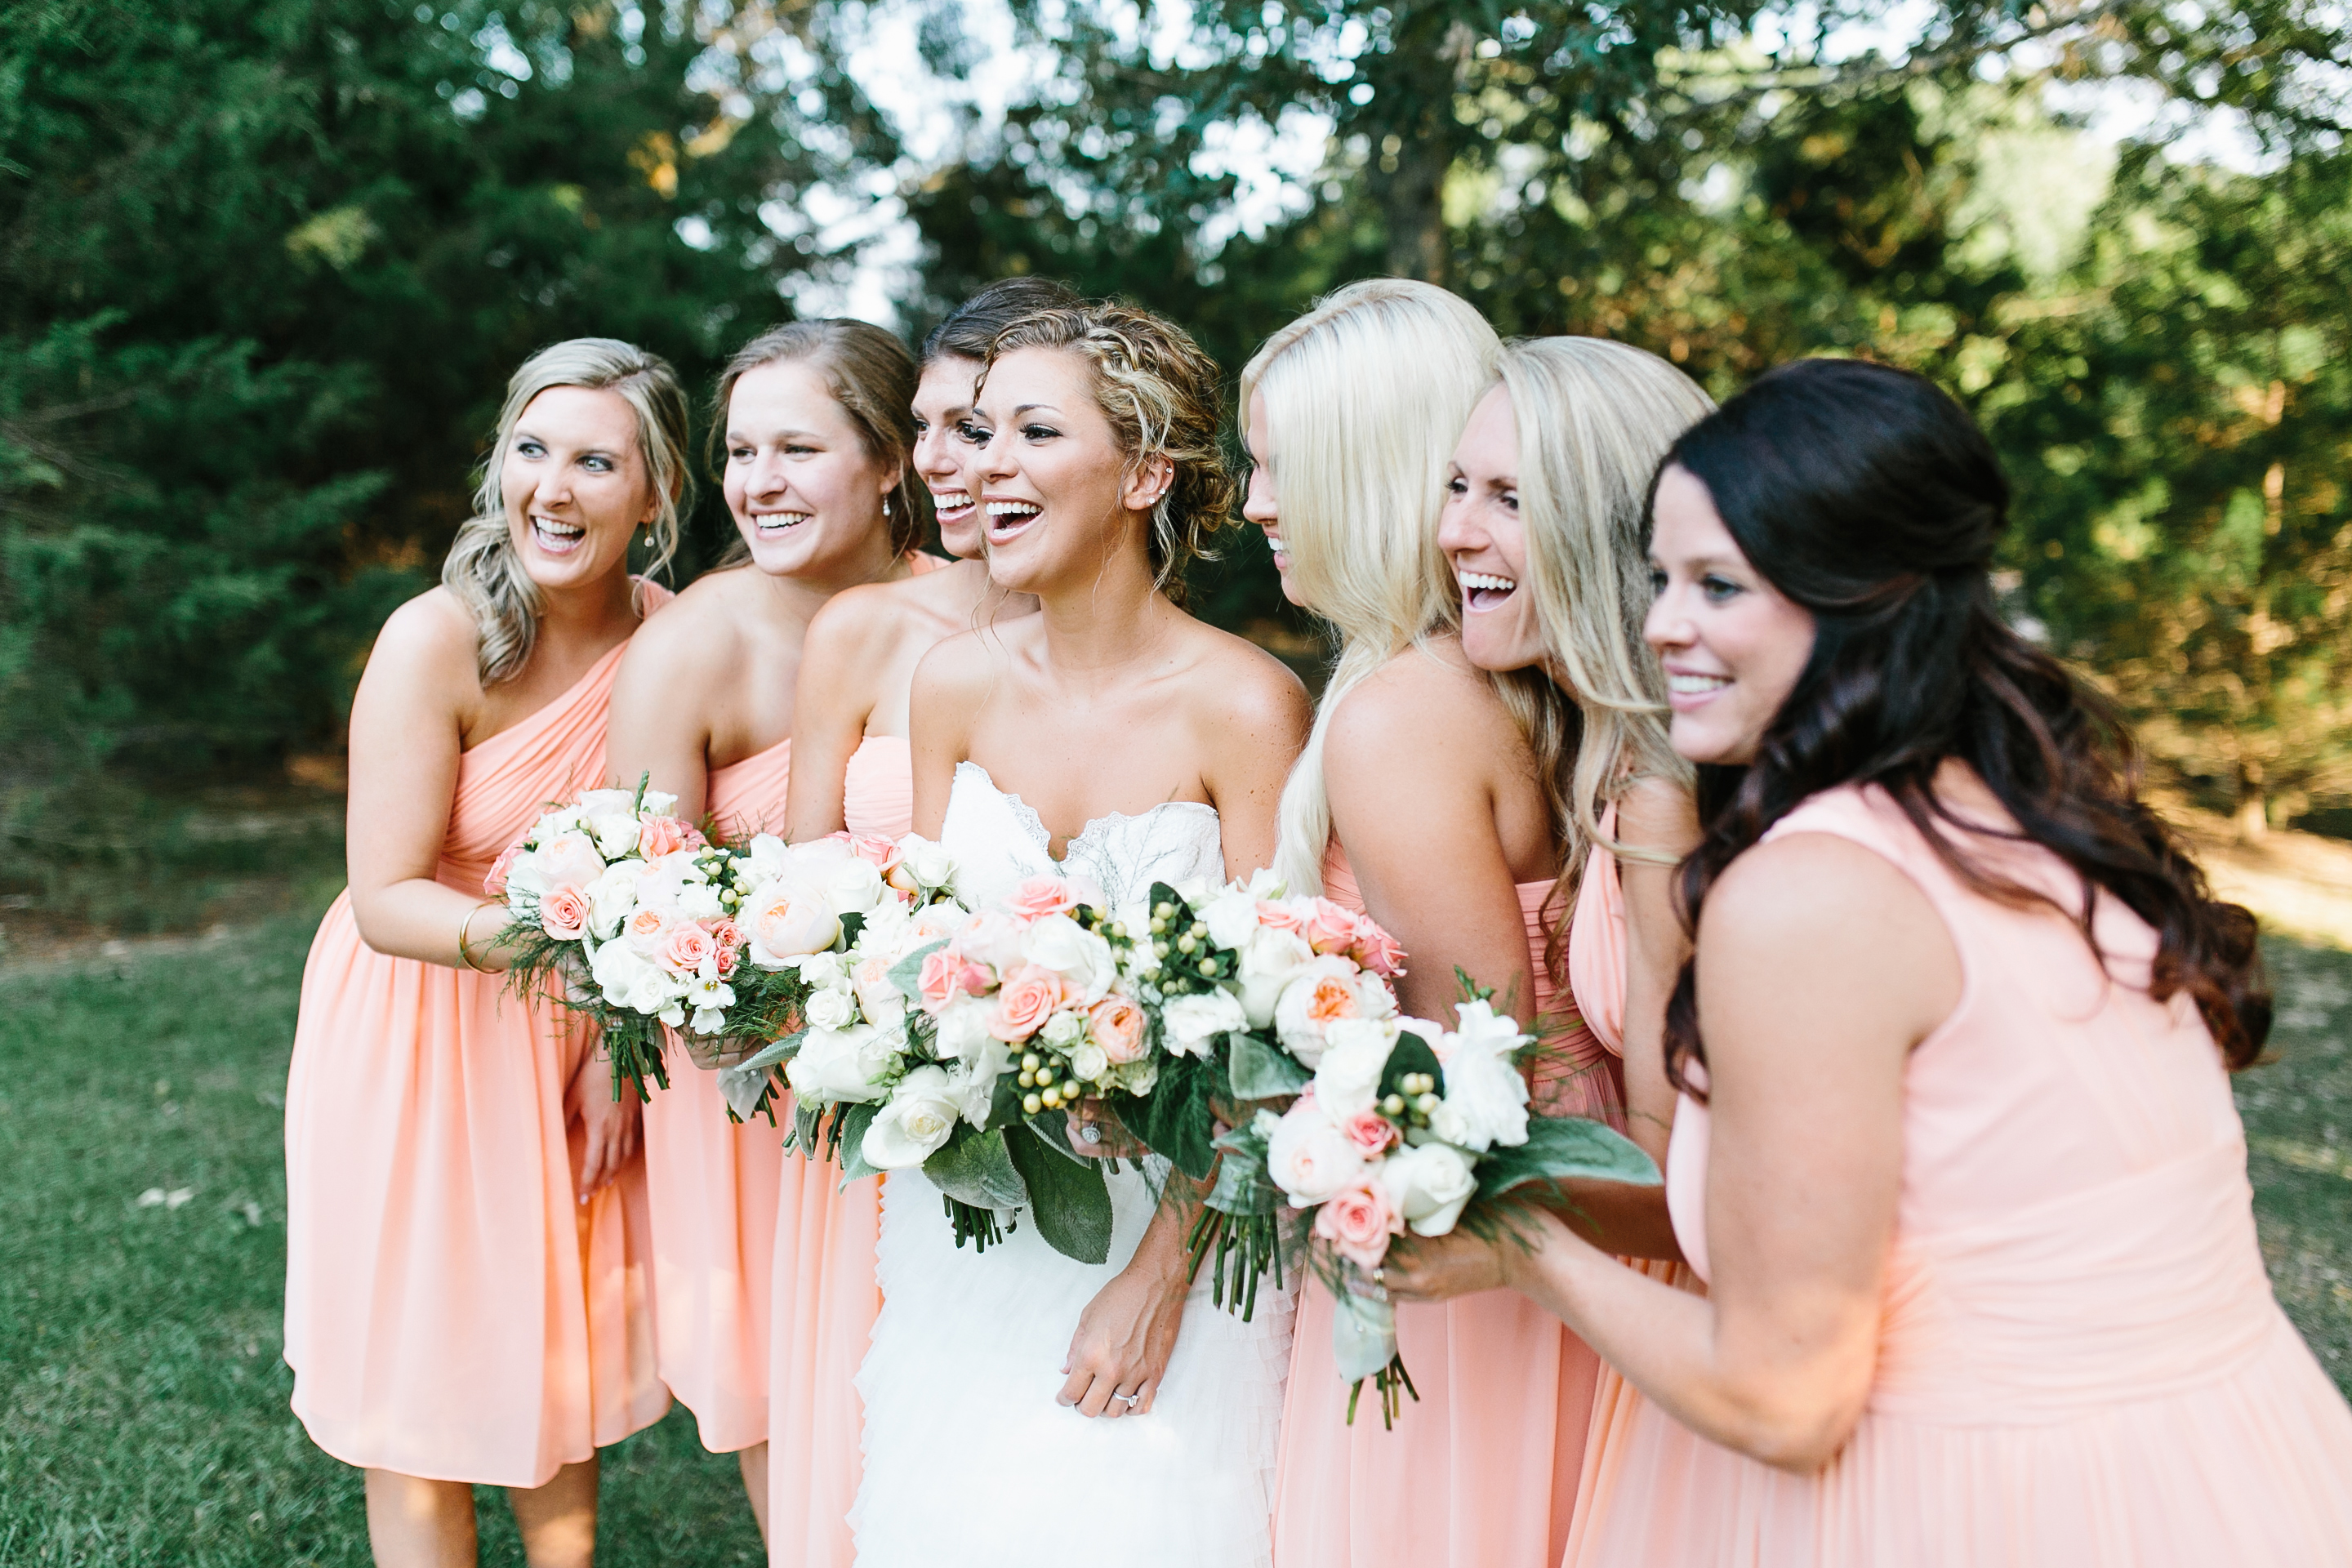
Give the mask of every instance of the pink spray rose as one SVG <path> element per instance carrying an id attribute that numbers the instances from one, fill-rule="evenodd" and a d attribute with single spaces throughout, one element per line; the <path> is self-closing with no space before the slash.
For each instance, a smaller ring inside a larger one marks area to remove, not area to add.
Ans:
<path id="1" fill-rule="evenodd" d="M 1293 931 L 1300 931 L 1305 923 L 1303 914 L 1287 903 L 1263 899 L 1256 901 L 1257 919 L 1260 926 L 1273 930 Z"/>
<path id="2" fill-rule="evenodd" d="M 898 855 L 896 844 L 887 837 L 870 835 L 850 835 L 847 841 L 852 853 L 886 874 L 897 864 Z"/>
<path id="3" fill-rule="evenodd" d="M 670 932 L 662 951 L 661 960 L 667 966 L 682 974 L 697 973 L 703 964 L 715 957 L 716 948 L 709 933 L 698 925 L 688 921 L 680 921 Z"/>
<path id="4" fill-rule="evenodd" d="M 723 917 L 706 925 L 713 942 L 718 961 L 718 973 L 722 980 L 730 977 L 736 968 L 745 940 L 740 930 L 731 919 Z"/>
<path id="5" fill-rule="evenodd" d="M 559 940 L 579 940 L 586 931 L 589 916 L 588 902 L 579 891 L 570 887 L 555 889 L 541 900 L 540 910 L 541 926 L 547 934 Z"/>
<path id="6" fill-rule="evenodd" d="M 924 958 L 918 979 L 919 993 L 925 1010 L 936 1014 L 943 1010 L 959 995 L 978 995 L 985 993 L 993 980 L 990 970 L 965 958 L 951 945 L 936 949 Z"/>
<path id="7" fill-rule="evenodd" d="M 1318 955 L 1345 951 L 1356 942 L 1358 918 L 1354 912 L 1328 899 L 1318 898 L 1311 901 L 1301 931 Z"/>
<path id="8" fill-rule="evenodd" d="M 700 837 L 689 826 L 674 817 L 651 815 L 641 823 L 637 847 L 639 857 L 649 861 L 688 847 L 690 837 Z"/>
<path id="9" fill-rule="evenodd" d="M 1008 976 L 997 997 L 997 1009 L 988 1025 L 989 1032 L 997 1038 L 1010 1043 L 1024 1040 L 1037 1033 L 1065 1000 L 1065 987 L 1059 974 L 1037 965 L 1027 965 Z"/>
<path id="10" fill-rule="evenodd" d="M 1366 1110 L 1348 1117 L 1339 1124 L 1342 1135 L 1369 1159 L 1382 1154 L 1398 1141 L 1399 1132 L 1396 1125 L 1375 1110 Z"/>
<path id="11" fill-rule="evenodd" d="M 1077 906 L 1078 900 L 1071 883 L 1058 877 L 1042 876 L 1026 879 L 1005 903 L 1006 911 L 1018 919 L 1034 921 L 1052 915 L 1066 913 Z"/>
<path id="12" fill-rule="evenodd" d="M 484 888 L 486 895 L 494 899 L 503 899 L 506 894 L 509 873 L 515 862 L 526 852 L 523 840 L 518 839 L 502 851 L 485 878 Z"/>
<path id="13" fill-rule="evenodd" d="M 1381 1265 L 1392 1235 L 1402 1234 L 1402 1226 L 1380 1183 L 1368 1181 L 1342 1191 L 1318 1207 L 1314 1226 L 1315 1233 L 1331 1244 L 1340 1254 L 1360 1268 L 1369 1270 Z"/>

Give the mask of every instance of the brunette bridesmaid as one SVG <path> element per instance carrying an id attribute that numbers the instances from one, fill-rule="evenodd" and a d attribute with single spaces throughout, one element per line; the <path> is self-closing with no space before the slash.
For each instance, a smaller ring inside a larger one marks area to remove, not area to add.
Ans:
<path id="1" fill-rule="evenodd" d="M 625 645 L 667 593 L 629 576 L 631 539 L 648 531 L 654 570 L 670 556 L 688 486 L 686 401 L 667 364 L 622 342 L 578 338 L 539 353 L 511 380 L 475 507 L 445 563 L 442 585 L 396 610 L 375 642 L 351 712 L 350 889 L 324 918 L 307 964 L 288 1092 L 289 1266 L 286 1341 L 297 1415 L 323 1450 L 365 1470 L 371 1544 L 380 1565 L 459 1565 L 475 1561 L 474 1484 L 507 1487 L 534 1568 L 592 1561 L 599 1449 L 657 1420 L 669 1403 L 655 1370 L 637 1105 L 618 1100 L 592 1036 L 559 1010 L 503 993 L 502 909 L 485 895 L 485 873 L 549 803 L 603 781 L 607 696 Z"/>
<path id="2" fill-rule="evenodd" d="M 1666 1192 L 1684 1254 L 1712 1288 L 1705 1299 L 1643 1278 L 1546 1219 L 1533 1251 L 1457 1235 L 1399 1247 L 1385 1268 L 1391 1290 L 1434 1297 L 1515 1285 L 1595 1342 L 1644 1395 L 1622 1468 L 1591 1523 L 1593 1561 L 1617 1564 L 1945 1564 L 2141 1568 L 2352 1561 L 2352 1413 L 2276 1305 L 2263 1270 L 2228 1071 L 2256 1059 L 2271 1013 L 2251 915 L 2214 900 L 2174 836 L 2134 794 L 2128 739 L 2094 695 L 2000 618 L 1988 578 L 2010 496 L 1990 447 L 1967 413 L 1920 377 L 1854 361 L 1806 361 L 1769 374 L 1677 441 L 1655 485 L 1650 551 L 1658 594 L 1645 628 L 1667 669 L 1676 751 L 1733 773 L 1681 879 L 1698 937 L 1669 1004 L 1664 1056 L 1679 1093 Z M 1648 1434 L 1676 1422 L 1704 1441 L 1652 1445 Z"/>
<path id="3" fill-rule="evenodd" d="M 803 638 L 819 609 L 845 587 L 908 577 L 930 507 L 909 466 L 914 362 L 896 337 L 866 322 L 838 319 L 791 322 L 753 338 L 727 364 L 714 403 L 711 445 L 739 541 L 724 563 L 680 594 L 677 609 L 634 643 L 615 682 L 611 710 L 610 774 L 625 787 L 647 774 L 689 820 L 708 811 L 730 840 L 782 829 Z M 644 1113 L 661 1378 L 694 1415 L 706 1449 L 737 1453 L 754 1514 L 769 1531 L 771 1267 L 803 1275 L 805 1259 L 774 1256 L 780 1204 L 801 1202 L 804 1185 L 830 1203 L 835 1184 L 784 1153 L 777 1126 L 730 1123 L 715 1078 L 673 1052 L 667 1090 L 656 1090 Z"/>
<path id="4" fill-rule="evenodd" d="M 1307 747 L 1285 792 L 1278 866 L 1295 892 L 1314 889 L 1370 912 L 1409 951 L 1399 998 L 1408 1015 L 1451 1019 L 1458 968 L 1495 989 L 1498 1007 L 1548 1028 L 1560 1068 L 1538 1086 L 1552 1113 L 1612 1117 L 1622 1099 L 1608 1058 L 1561 993 L 1559 941 L 1580 842 L 1561 795 L 1572 737 L 1539 679 L 1514 688 L 1475 668 L 1465 655 L 1460 593 L 1436 540 L 1452 444 L 1494 374 L 1499 342 L 1466 303 L 1427 284 L 1386 280 L 1350 286 L 1270 340 L 1244 374 L 1242 393 L 1254 471 L 1244 512 L 1274 540 L 1286 593 L 1339 628 L 1342 648 Z M 1562 1325 L 1507 1292 L 1397 1312 L 1396 1339 L 1419 1391 L 1391 1431 L 1364 1406 L 1349 1425 L 1349 1393 L 1332 1359 L 1332 1299 L 1311 1282 L 1302 1295 L 1286 1410 L 1276 1506 L 1276 1560 L 1287 1568 L 1552 1568 L 1564 1543 L 1599 1363 Z"/>
<path id="5" fill-rule="evenodd" d="M 1498 382 L 1480 402 L 1454 451 L 1439 537 L 1465 592 L 1463 649 L 1474 665 L 1494 671 L 1528 670 L 1548 678 L 1561 721 L 1579 726 L 1576 766 L 1562 784 L 1587 849 L 1568 940 L 1566 966 L 1578 1013 L 1603 1046 L 1622 1059 L 1628 1133 L 1664 1166 L 1675 1105 L 1662 1048 L 1666 996 L 1689 946 L 1672 897 L 1672 868 L 1698 839 L 1688 768 L 1668 743 L 1664 672 L 1641 636 L 1651 595 L 1643 540 L 1648 482 L 1665 447 L 1713 404 L 1667 363 L 1630 346 L 1591 338 L 1550 338 L 1506 346 Z M 1692 1291 L 1704 1289 L 1675 1249 L 1661 1189 L 1576 1184 L 1575 1209 L 1606 1226 L 1616 1244 L 1659 1256 L 1630 1261 L 1644 1272 Z M 1589 1521 L 1621 1473 L 1639 1393 L 1605 1362 L 1599 1370 L 1566 1560 L 1584 1562 Z"/>
<path id="6" fill-rule="evenodd" d="M 962 468 L 973 448 L 960 432 L 970 413 L 973 378 L 992 336 L 1031 307 L 1070 298 L 1058 285 L 1025 278 L 994 285 L 954 313 L 926 340 L 920 378 L 900 406 L 912 437 L 912 462 L 954 565 L 918 554 L 912 574 L 836 594 L 809 625 L 793 710 L 795 766 L 783 826 L 794 842 L 841 831 L 897 839 L 910 830 L 911 783 L 906 736 L 907 697 L 916 663 L 935 641 L 989 619 L 1025 612 L 1032 602 L 991 591 L 979 554 L 979 510 Z M 853 1383 L 881 1304 L 874 1259 L 879 1226 L 879 1177 L 846 1184 L 830 1165 L 788 1192 L 775 1216 L 766 1391 L 772 1432 L 766 1500 L 770 1562 L 776 1568 L 819 1568 L 849 1562 L 856 1551 L 846 1518 L 861 1479 L 862 1407 Z"/>

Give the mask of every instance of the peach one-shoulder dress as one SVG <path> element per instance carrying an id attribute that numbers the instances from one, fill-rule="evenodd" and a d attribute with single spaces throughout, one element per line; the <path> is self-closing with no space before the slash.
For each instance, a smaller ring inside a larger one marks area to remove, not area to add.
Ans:
<path id="1" fill-rule="evenodd" d="M 1345 1422 L 1349 1386 L 1339 1375 L 1330 1343 L 1334 1305 L 1327 1290 L 1309 1279 L 1300 1294 L 1276 1483 L 1275 1561 L 1278 1568 L 1553 1568 L 1563 1551 L 1580 1471 L 1599 1358 L 1558 1320 L 1516 1291 L 1492 1290 L 1441 1303 L 1398 1303 L 1397 1344 L 1420 1397 L 1407 1399 L 1392 1430 L 1384 1428 L 1368 1395 L 1351 1426 Z M 1537 989 L 1536 1014 L 1552 1024 L 1551 1056 L 1535 1088 L 1544 1115 L 1586 1115 L 1622 1127 L 1622 1097 L 1612 1061 L 1549 977 L 1549 880 L 1517 887 Z M 1327 897 L 1361 910 L 1361 897 L 1335 839 L 1324 868 Z"/>
<path id="2" fill-rule="evenodd" d="M 662 1416 L 669 1402 L 656 1369 L 644 1165 L 635 1159 L 583 1207 L 574 1194 L 585 1133 L 565 1115 L 565 1089 L 595 1047 L 593 1032 L 556 1005 L 507 993 L 505 977 L 380 954 L 362 941 L 346 892 L 325 915 L 307 960 L 287 1095 L 288 1274 L 285 1355 L 296 1376 L 291 1405 L 320 1448 L 348 1464 L 433 1479 L 532 1489 Z M 604 782 L 607 698 L 626 643 L 609 651 L 563 696 L 462 753 L 436 880 L 476 898 L 493 862 L 551 804 Z M 668 595 L 647 584 L 649 611 Z"/>
<path id="3" fill-rule="evenodd" d="M 1568 959 L 1570 984 L 1580 1013 L 1605 1048 L 1622 1060 L 1630 949 L 1620 867 L 1610 851 L 1597 844 L 1590 849 L 1570 927 Z M 1571 1568 L 1607 1568 L 1606 1563 L 1590 1554 L 1591 1523 L 1601 1498 L 1612 1490 L 1622 1469 L 1628 1436 L 1643 1396 L 1604 1360 L 1599 1370 L 1565 1562 Z M 1686 1264 L 1661 1259 L 1624 1259 L 1628 1266 L 1692 1293 L 1705 1294 L 1705 1285 Z M 1651 1443 L 1700 1442 L 1685 1429 L 1670 1423 L 1650 1429 Z M 1601 838 L 1614 838 L 1616 812 L 1611 805 L 1599 817 Z"/>
<path id="4" fill-rule="evenodd" d="M 775 1230 L 772 1323 L 769 1561 L 772 1568 L 846 1568 L 856 1553 L 847 1518 L 862 1480 L 863 1405 L 854 1384 L 882 1304 L 877 1274 L 881 1177 L 845 1183 L 837 1163 L 812 1162 L 795 1151 L 782 1163 Z M 845 816 L 849 832 L 896 839 L 911 831 L 912 788 L 909 742 L 903 737 L 867 736 L 852 755 L 845 779 Z"/>
<path id="5" fill-rule="evenodd" d="M 696 1416 L 701 1443 L 713 1453 L 738 1451 L 767 1440 L 772 1269 L 780 1180 L 786 1159 L 780 1129 L 762 1117 L 742 1125 L 730 1121 L 716 1073 L 698 1068 L 674 1040 L 666 1065 L 670 1087 L 652 1091 L 644 1113 L 644 1142 L 655 1268 L 658 1365 L 663 1382 Z M 757 832 L 782 830 L 792 742 L 788 738 L 758 753 L 709 773 L 706 805 L 727 843 L 744 844 Z"/>
<path id="6" fill-rule="evenodd" d="M 1769 1568 L 2201 1568 L 2352 1563 L 2352 1413 L 2274 1301 L 2256 1241 L 2243 1137 L 2221 1058 L 2185 994 L 2159 1005 L 2144 989 L 2157 934 L 2118 900 L 2102 896 L 2094 925 L 2106 971 L 2064 914 L 2001 905 L 1961 885 L 1883 790 L 1845 786 L 1808 800 L 1768 834 L 1830 833 L 1881 855 L 1914 880 L 1942 917 L 1962 963 L 1962 994 L 1952 1015 L 1913 1051 L 1905 1076 L 1901 1188 L 1873 1385 L 1861 1420 L 1838 1457 L 1815 1475 L 1791 1475 L 1706 1441 L 1655 1440 L 1672 1420 L 1645 1402 L 1636 1411 L 1621 1469 L 1591 1528 L 1593 1561 L 1630 1568 L 1736 1563 Z M 1685 1096 L 1678 1108 L 1666 1178 L 1677 1235 L 1693 1267 L 1706 1275 L 1707 1106 Z M 1971 854 L 2073 907 L 2081 883 L 2044 849 L 1969 840 Z"/>

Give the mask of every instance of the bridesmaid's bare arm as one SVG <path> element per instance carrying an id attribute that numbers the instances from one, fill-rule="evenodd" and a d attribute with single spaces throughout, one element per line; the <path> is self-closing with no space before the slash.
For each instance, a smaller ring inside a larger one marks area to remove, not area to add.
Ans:
<path id="1" fill-rule="evenodd" d="M 806 633 L 795 698 L 793 757 L 784 835 L 794 842 L 823 837 L 845 828 L 845 775 L 851 758 L 864 740 L 868 717 L 876 706 L 875 679 L 889 668 L 898 618 L 877 587 L 866 586 L 842 590 L 813 618 Z"/>
<path id="2" fill-rule="evenodd" d="M 1620 858 L 1619 870 L 1627 915 L 1627 971 L 1623 1047 L 1629 1134 L 1663 1166 L 1675 1109 L 1675 1093 L 1665 1075 L 1663 1047 L 1664 1010 L 1690 944 L 1678 910 L 1675 867 L 1627 858 Z M 1662 779 L 1645 779 L 1633 785 L 1618 799 L 1617 839 L 1629 848 L 1646 848 L 1678 861 L 1697 845 L 1701 832 L 1690 793 Z"/>
<path id="3" fill-rule="evenodd" d="M 913 831 L 935 840 L 941 832 L 957 765 L 970 755 L 969 742 L 974 719 L 991 683 L 989 651 L 976 634 L 963 634 L 937 644 L 918 666 L 909 700 L 909 742 L 913 777 Z"/>
<path id="4" fill-rule="evenodd" d="M 460 926 L 467 928 L 467 951 L 481 968 L 502 966 L 490 945 L 503 920 L 482 910 L 487 895 L 447 889 L 434 879 L 447 833 L 467 714 L 481 699 L 476 667 L 477 633 L 470 616 L 446 591 L 436 589 L 395 610 L 379 635 L 353 699 L 350 725 L 347 864 L 353 916 L 362 940 L 378 952 L 456 967 L 464 966 L 458 945 Z"/>
<path id="5" fill-rule="evenodd" d="M 648 774 L 652 789 L 677 795 L 676 815 L 688 822 L 698 821 L 707 806 L 714 700 L 723 689 L 734 662 L 735 639 L 722 617 L 693 615 L 690 605 L 685 613 L 651 616 L 632 638 L 615 677 L 608 716 L 607 777 L 617 787 L 631 788 Z"/>

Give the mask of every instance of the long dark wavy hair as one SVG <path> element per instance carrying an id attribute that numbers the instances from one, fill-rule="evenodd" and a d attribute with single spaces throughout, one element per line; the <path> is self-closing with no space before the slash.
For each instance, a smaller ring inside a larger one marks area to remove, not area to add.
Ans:
<path id="1" fill-rule="evenodd" d="M 2217 900 L 2176 835 L 2139 799 L 2137 757 L 2128 732 L 2105 700 L 2000 619 L 1988 572 L 2011 493 L 1989 441 L 1960 405 L 1922 377 L 1879 364 L 1824 358 L 1776 368 L 1683 435 L 1662 462 L 1699 479 L 1749 565 L 1816 620 L 1811 657 L 1744 769 L 1703 768 L 1700 793 L 1706 836 L 1680 869 L 1682 899 L 1693 931 L 1709 888 L 1731 863 L 1809 796 L 1847 784 L 1880 784 L 1967 887 L 2012 906 L 2054 900 L 1989 870 L 1962 848 L 1960 835 L 2033 843 L 2057 855 L 2084 883 L 2080 906 L 2064 909 L 2089 942 L 2097 889 L 2117 898 L 2153 927 L 2160 939 L 2149 989 L 2159 1002 L 2186 990 L 2232 1068 L 2254 1061 L 2271 1027 L 2271 998 L 2250 911 Z M 1948 758 L 1968 764 L 2007 808 L 2019 831 L 1994 831 L 1957 817 L 1932 790 L 1937 770 Z M 1690 1092 L 1689 1064 L 1706 1060 L 1697 1024 L 1695 959 L 1685 963 L 1668 1008 L 1666 1045 L 1669 1078 Z"/>

